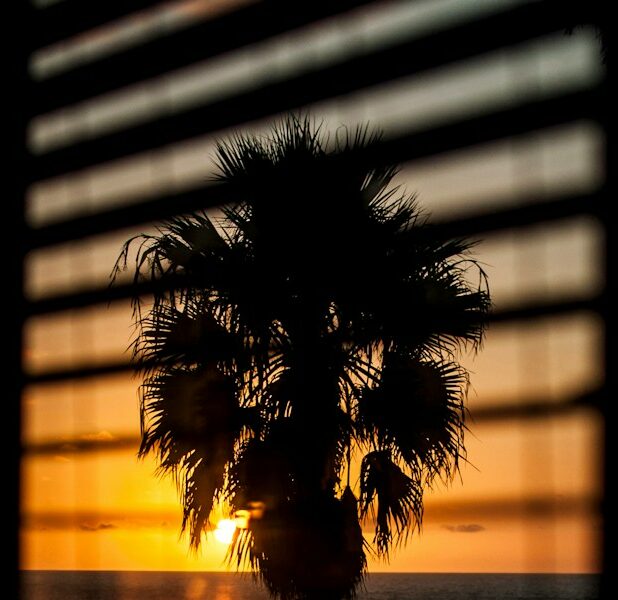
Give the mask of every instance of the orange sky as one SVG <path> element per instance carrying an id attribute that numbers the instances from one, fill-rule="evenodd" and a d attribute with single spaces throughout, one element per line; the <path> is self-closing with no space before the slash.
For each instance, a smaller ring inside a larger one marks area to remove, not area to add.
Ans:
<path id="1" fill-rule="evenodd" d="M 394 555 L 389 565 L 370 560 L 371 571 L 538 571 L 585 572 L 597 570 L 598 521 L 585 501 L 598 495 L 597 464 L 599 425 L 593 414 L 583 412 L 539 421 L 470 423 L 467 444 L 469 464 L 462 467 L 462 478 L 446 490 L 442 485 L 427 493 L 424 531 Z M 211 538 L 199 556 L 190 555 L 186 539 L 179 539 L 180 507 L 172 481 L 154 477 L 154 461 L 137 461 L 134 447 L 99 453 L 75 453 L 60 445 L 54 453 L 24 458 L 24 490 L 23 567 L 41 569 L 224 570 L 225 546 Z M 469 404 L 472 410 L 498 398 L 514 399 L 517 391 L 530 398 L 544 389 L 558 396 L 595 379 L 589 345 L 594 344 L 595 326 L 584 319 L 571 319 L 540 329 L 495 328 L 489 334 L 484 352 L 469 364 L 474 372 Z M 138 436 L 137 381 L 127 374 L 95 381 L 31 388 L 25 398 L 25 438 L 32 442 L 80 440 L 108 442 Z M 523 513 L 517 503 L 530 498 L 546 498 L 563 510 L 553 515 Z"/>

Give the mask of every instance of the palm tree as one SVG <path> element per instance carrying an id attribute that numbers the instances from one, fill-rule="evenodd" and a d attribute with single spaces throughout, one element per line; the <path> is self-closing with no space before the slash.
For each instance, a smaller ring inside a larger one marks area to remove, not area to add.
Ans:
<path id="1" fill-rule="evenodd" d="M 384 558 L 422 524 L 424 490 L 437 478 L 449 482 L 465 454 L 463 435 L 468 374 L 456 361 L 461 346 L 479 347 L 490 302 L 483 272 L 469 256 L 470 241 L 434 239 L 414 199 L 389 186 L 397 170 L 392 167 L 361 167 L 354 157 L 377 140 L 364 127 L 331 143 L 308 118 L 288 117 L 266 137 L 238 136 L 217 146 L 218 178 L 238 200 L 214 216 L 203 213 L 173 218 L 153 236 L 140 236 L 134 281 L 170 278 L 172 289 L 155 293 L 149 305 L 134 297 L 137 334 L 133 353 L 145 376 L 141 388 L 142 443 L 138 454 L 155 453 L 162 473 L 171 473 L 178 483 L 183 509 L 182 529 L 188 531 L 192 547 L 198 548 L 215 504 L 246 518 L 237 530 L 229 550 L 230 561 L 250 566 L 276 598 L 335 600 L 353 597 L 366 571 L 368 551 Z M 365 521 L 375 526 L 373 541 L 366 541 L 361 528 Z M 116 268 L 126 268 L 131 240 L 127 242 Z M 470 284 L 472 271 L 480 275 L 478 285 Z"/>

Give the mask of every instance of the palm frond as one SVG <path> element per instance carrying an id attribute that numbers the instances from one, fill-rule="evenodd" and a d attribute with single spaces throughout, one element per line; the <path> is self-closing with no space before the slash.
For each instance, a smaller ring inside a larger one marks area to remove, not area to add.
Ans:
<path id="1" fill-rule="evenodd" d="M 183 530 L 188 528 L 194 548 L 199 546 L 202 532 L 207 524 L 214 500 L 223 489 L 224 478 L 229 463 L 233 460 L 236 443 L 243 434 L 248 435 L 255 426 L 255 410 L 239 407 L 234 381 L 212 367 L 190 370 L 177 367 L 150 376 L 142 385 L 141 408 L 142 441 L 138 452 L 141 457 L 153 451 L 157 456 L 161 473 L 171 472 L 177 480 L 183 505 Z"/>
<path id="2" fill-rule="evenodd" d="M 406 475 L 392 458 L 388 450 L 377 450 L 366 454 L 362 461 L 360 480 L 361 518 L 366 518 L 370 511 L 376 522 L 374 542 L 379 556 L 388 557 L 391 546 L 397 545 L 406 539 L 408 535 L 416 529 L 420 530 L 423 512 L 423 496 L 421 482 Z"/>
<path id="3" fill-rule="evenodd" d="M 460 458 L 465 456 L 464 443 L 465 419 L 464 401 L 468 385 L 468 374 L 457 363 L 403 358 L 389 353 L 384 360 L 381 383 L 377 386 L 365 389 L 358 402 L 358 434 L 365 442 L 380 448 L 389 448 L 414 472 L 422 476 L 424 484 L 430 484 L 437 475 L 448 481 L 457 471 Z"/>

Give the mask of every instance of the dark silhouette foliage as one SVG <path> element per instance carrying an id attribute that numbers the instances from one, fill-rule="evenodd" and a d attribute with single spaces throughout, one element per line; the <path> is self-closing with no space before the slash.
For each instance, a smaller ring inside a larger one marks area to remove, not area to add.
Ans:
<path id="1" fill-rule="evenodd" d="M 377 140 L 363 127 L 331 143 L 309 120 L 291 116 L 266 136 L 237 136 L 217 146 L 218 182 L 229 187 L 238 201 L 219 211 L 177 217 L 161 226 L 159 235 L 140 237 L 134 281 L 175 277 L 176 286 L 149 299 L 134 298 L 137 332 L 134 357 L 143 367 L 141 456 L 154 452 L 162 471 L 177 478 L 183 509 L 183 525 L 195 549 L 199 546 L 216 502 L 248 516 L 245 528 L 237 528 L 228 556 L 233 563 L 250 565 L 275 598 L 335 600 L 353 597 L 365 573 L 367 551 L 388 559 L 389 551 L 422 526 L 423 491 L 437 479 L 451 480 L 464 456 L 466 372 L 457 361 L 461 346 L 477 349 L 481 341 L 490 302 L 483 271 L 469 256 L 470 241 L 434 239 L 414 199 L 391 186 L 396 167 L 363 168 L 354 156 Z M 136 240 L 128 241 L 116 267 L 125 268 L 130 247 Z M 363 522 L 375 527 L 372 543 L 363 539 Z"/>

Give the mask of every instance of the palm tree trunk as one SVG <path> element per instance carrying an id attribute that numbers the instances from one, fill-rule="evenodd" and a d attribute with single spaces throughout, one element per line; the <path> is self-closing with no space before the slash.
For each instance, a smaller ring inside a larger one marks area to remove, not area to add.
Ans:
<path id="1" fill-rule="evenodd" d="M 339 393 L 334 365 L 330 364 L 328 351 L 322 337 L 325 312 L 318 301 L 305 304 L 301 313 L 296 334 L 292 339 L 295 346 L 294 354 L 296 387 L 297 393 L 292 415 L 297 425 L 300 463 L 299 468 L 299 493 L 309 497 L 322 494 L 333 489 L 338 475 L 334 469 L 338 431 L 337 420 Z"/>

